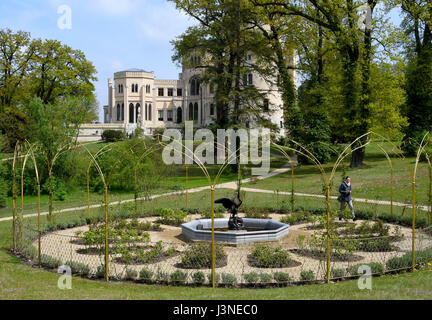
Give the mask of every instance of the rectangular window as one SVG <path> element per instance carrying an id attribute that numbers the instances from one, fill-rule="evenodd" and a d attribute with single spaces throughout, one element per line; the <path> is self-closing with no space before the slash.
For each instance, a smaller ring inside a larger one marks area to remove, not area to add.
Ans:
<path id="1" fill-rule="evenodd" d="M 210 115 L 213 116 L 214 116 L 214 104 L 210 104 Z"/>
<path id="2" fill-rule="evenodd" d="M 162 97 L 163 95 L 164 97 L 164 88 L 158 88 L 158 96 Z"/>
<path id="3" fill-rule="evenodd" d="M 172 110 L 168 110 L 167 113 L 167 121 L 173 121 L 173 112 Z"/>
<path id="4" fill-rule="evenodd" d="M 158 120 L 160 121 L 164 121 L 164 111 L 162 110 L 158 110 Z"/>
<path id="5" fill-rule="evenodd" d="M 270 100 L 266 99 L 264 101 L 264 111 L 268 112 L 269 110 L 269 101 Z"/>
<path id="6" fill-rule="evenodd" d="M 248 85 L 252 86 L 253 84 L 253 76 L 254 75 L 250 74 L 248 76 Z"/>
<path id="7" fill-rule="evenodd" d="M 179 88 L 177 90 L 177 96 L 181 97 L 182 95 L 182 90 L 183 89 Z"/>
<path id="8" fill-rule="evenodd" d="M 168 96 L 172 97 L 173 95 L 173 88 L 168 88 Z"/>

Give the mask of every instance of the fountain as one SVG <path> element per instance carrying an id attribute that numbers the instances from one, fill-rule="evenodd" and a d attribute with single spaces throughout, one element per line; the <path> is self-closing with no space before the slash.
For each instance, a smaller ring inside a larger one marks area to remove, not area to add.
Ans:
<path id="1" fill-rule="evenodd" d="M 243 202 L 237 196 L 231 200 L 226 198 L 216 200 L 215 203 L 220 203 L 231 213 L 230 218 L 214 219 L 215 241 L 233 244 L 239 244 L 248 242 L 265 241 L 273 241 L 278 240 L 289 234 L 289 225 L 269 219 L 242 218 L 238 217 L 238 209 Z M 194 241 L 211 241 L 212 231 L 212 219 L 200 219 L 182 224 L 182 234 L 187 238 Z"/>

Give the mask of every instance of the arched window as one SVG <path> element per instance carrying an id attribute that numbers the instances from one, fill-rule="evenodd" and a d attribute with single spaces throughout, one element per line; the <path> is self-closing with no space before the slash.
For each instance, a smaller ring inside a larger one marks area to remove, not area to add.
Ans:
<path id="1" fill-rule="evenodd" d="M 131 103 L 129 106 L 129 123 L 134 123 L 134 105 Z"/>
<path id="2" fill-rule="evenodd" d="M 148 112 L 149 112 L 148 120 L 151 121 L 152 121 L 152 106 L 153 105 L 149 104 L 149 108 Z"/>
<path id="3" fill-rule="evenodd" d="M 198 78 L 195 77 L 191 79 L 190 84 L 190 95 L 195 96 L 195 95 L 199 95 L 199 92 L 200 86 Z"/>
<path id="4" fill-rule="evenodd" d="M 125 110 L 124 109 L 124 102 L 121 107 L 121 121 L 124 121 Z"/>
<path id="5" fill-rule="evenodd" d="M 194 120 L 197 121 L 198 119 L 198 103 L 195 103 L 194 108 Z"/>
<path id="6" fill-rule="evenodd" d="M 145 105 L 145 119 L 147 122 L 148 118 L 148 107 L 146 103 Z"/>
<path id="7" fill-rule="evenodd" d="M 194 120 L 193 115 L 193 105 L 191 102 L 189 105 L 189 120 Z"/>
<path id="8" fill-rule="evenodd" d="M 183 108 L 179 107 L 177 109 L 177 123 L 182 123 L 182 109 Z"/>
<path id="9" fill-rule="evenodd" d="M 139 120 L 143 121 L 142 120 L 142 111 L 141 109 L 140 111 L 141 107 L 139 103 L 137 103 L 135 108 L 136 110 L 136 122 L 138 123 Z M 138 116 L 141 115 L 141 119 L 138 119 Z"/>
<path id="10" fill-rule="evenodd" d="M 253 76 L 254 75 L 250 74 L 248 76 L 248 83 L 251 87 L 253 84 Z"/>
<path id="11" fill-rule="evenodd" d="M 118 104 L 117 107 L 117 121 L 120 121 L 121 119 L 121 113 L 120 104 Z"/>

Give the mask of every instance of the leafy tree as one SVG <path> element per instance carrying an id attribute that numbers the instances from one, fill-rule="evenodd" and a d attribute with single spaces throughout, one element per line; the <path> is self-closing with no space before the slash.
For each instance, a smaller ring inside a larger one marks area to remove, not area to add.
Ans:
<path id="1" fill-rule="evenodd" d="M 21 31 L 14 33 L 9 29 L 0 29 L 0 112 L 2 112 L 5 106 L 16 106 L 22 101 L 22 97 L 28 94 L 24 88 L 29 75 L 30 66 L 30 62 L 34 57 L 35 51 L 35 47 L 32 42 L 29 33 Z"/>
<path id="2" fill-rule="evenodd" d="M 21 109 L 17 108 L 8 107 L 4 107 L 2 112 L 0 112 L 0 133 L 5 134 L 5 152 L 13 152 L 15 144 L 19 141 L 24 141 L 27 137 L 28 127 L 30 122 L 28 117 Z"/>
<path id="3" fill-rule="evenodd" d="M 201 71 L 200 82 L 214 87 L 218 128 L 246 126 L 250 123 L 267 126 L 276 129 L 266 117 L 272 110 L 266 110 L 267 93 L 259 91 L 255 86 L 248 85 L 244 80 L 249 73 L 256 72 L 265 80 L 271 78 L 274 69 L 272 65 L 266 58 L 271 55 L 272 50 L 267 40 L 258 29 L 254 28 L 250 23 L 253 19 L 254 15 L 253 7 L 249 1 L 216 1 L 212 2 L 197 0 L 172 0 L 178 8 L 198 21 L 198 25 L 190 28 L 173 42 L 175 53 L 172 60 Z M 200 55 L 201 60 L 199 64 L 195 63 L 191 57 Z M 252 61 L 248 60 L 248 55 L 255 57 Z"/>
<path id="4" fill-rule="evenodd" d="M 395 2 L 401 6 L 404 16 L 404 18 L 402 26 L 409 40 L 406 55 L 409 61 L 408 63 L 405 88 L 407 93 L 406 116 L 408 117 L 409 125 L 406 129 L 405 143 L 404 148 L 410 155 L 414 155 L 417 149 L 416 144 L 420 143 L 424 131 L 432 131 L 432 116 L 431 112 L 432 106 L 432 7 L 430 1 L 424 0 L 400 0 Z"/>
<path id="5" fill-rule="evenodd" d="M 93 102 L 83 98 L 63 98 L 54 104 L 44 104 L 40 98 L 33 98 L 26 107 L 27 113 L 32 122 L 30 126 L 28 137 L 31 137 L 30 142 L 35 143 L 37 148 L 37 153 L 39 153 L 43 159 L 47 168 L 48 180 L 49 210 L 49 220 L 53 221 L 53 193 L 54 189 L 53 172 L 54 167 L 60 155 L 70 149 L 76 140 L 81 122 L 92 109 Z M 77 108 L 79 104 L 81 107 Z"/>
<path id="6" fill-rule="evenodd" d="M 90 101 L 95 101 L 93 81 L 97 80 L 95 76 L 96 70 L 92 63 L 88 61 L 83 53 L 59 42 L 54 40 L 31 39 L 30 33 L 21 31 L 15 32 L 9 29 L 0 29 L 0 131 L 8 137 L 9 151 L 13 149 L 16 141 L 22 141 L 30 136 L 25 136 L 29 120 L 26 114 L 26 110 L 23 106 L 27 105 L 34 97 L 38 97 L 46 104 L 52 104 L 62 103 L 65 97 L 71 96 L 76 97 L 82 97 Z M 97 119 L 96 106 L 94 102 L 92 112 L 82 113 L 80 107 L 84 104 L 76 104 L 77 109 L 69 112 L 71 117 L 75 116 L 84 115 L 85 119 L 74 119 L 75 123 Z"/>
<path id="7" fill-rule="evenodd" d="M 53 103 L 60 97 L 68 96 L 83 97 L 94 99 L 94 86 L 92 82 L 98 79 L 94 76 L 96 70 L 92 63 L 87 60 L 83 52 L 74 49 L 56 40 L 43 40 L 38 39 L 33 41 L 33 46 L 35 49 L 35 55 L 31 62 L 31 70 L 29 74 L 30 79 L 28 83 L 32 95 L 41 98 L 44 103 Z"/>

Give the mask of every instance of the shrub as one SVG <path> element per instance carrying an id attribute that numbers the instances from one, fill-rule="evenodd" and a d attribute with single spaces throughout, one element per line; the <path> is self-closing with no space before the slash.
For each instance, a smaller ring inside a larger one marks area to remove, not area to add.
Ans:
<path id="1" fill-rule="evenodd" d="M 200 285 L 204 284 L 205 280 L 205 276 L 203 272 L 199 271 L 192 274 L 192 279 L 194 284 Z"/>
<path id="2" fill-rule="evenodd" d="M 345 271 L 346 270 L 338 268 L 340 269 L 331 269 L 331 277 L 332 279 L 343 278 L 345 274 Z"/>
<path id="3" fill-rule="evenodd" d="M 220 282 L 220 278 L 221 278 L 220 274 L 216 273 L 215 274 L 215 284 L 218 284 Z M 210 285 L 212 285 L 212 273 L 209 273 L 207 277 Z"/>
<path id="4" fill-rule="evenodd" d="M 115 142 L 123 140 L 127 139 L 126 138 L 125 134 L 121 131 L 113 130 L 106 130 L 101 134 L 102 140 L 103 140 L 107 142 Z"/>
<path id="5" fill-rule="evenodd" d="M 183 285 L 186 283 L 187 277 L 187 273 L 184 272 L 180 270 L 177 270 L 170 275 L 170 279 L 171 283 L 178 285 Z"/>
<path id="6" fill-rule="evenodd" d="M 258 273 L 254 272 L 250 272 L 250 273 L 244 275 L 244 279 L 245 279 L 247 283 L 252 284 L 256 284 L 260 279 L 260 275 Z"/>
<path id="7" fill-rule="evenodd" d="M 158 223 L 169 225 L 178 226 L 185 222 L 185 218 L 187 217 L 188 213 L 180 210 L 176 210 L 176 211 L 170 208 L 163 208 L 157 210 L 157 214 L 161 217 L 157 220 L 157 224 Z"/>
<path id="8" fill-rule="evenodd" d="M 284 272 L 277 272 L 273 273 L 273 278 L 278 284 L 285 285 L 289 284 L 291 282 L 291 278 L 289 274 Z"/>
<path id="9" fill-rule="evenodd" d="M 52 257 L 45 254 L 42 254 L 41 257 L 41 265 L 47 268 L 52 269 L 56 269 L 62 264 L 60 260 Z"/>
<path id="10" fill-rule="evenodd" d="M 77 274 L 83 276 L 88 276 L 88 275 L 90 272 L 90 268 L 89 266 L 85 264 L 72 261 L 68 261 L 64 264 L 67 265 L 70 267 L 73 274 Z"/>
<path id="11" fill-rule="evenodd" d="M 288 214 L 284 216 L 279 220 L 283 223 L 285 223 L 290 225 L 294 225 L 303 223 L 310 222 L 312 218 L 312 214 L 308 212 L 296 212 L 294 213 Z"/>
<path id="12" fill-rule="evenodd" d="M 105 265 L 99 265 L 97 268 L 96 274 L 96 278 L 101 279 L 105 278 Z"/>
<path id="13" fill-rule="evenodd" d="M 283 250 L 280 246 L 273 248 L 268 244 L 256 244 L 251 254 L 255 260 L 258 267 L 270 268 L 281 267 L 285 267 L 289 265 L 291 261 L 291 258 L 287 250 Z"/>
<path id="14" fill-rule="evenodd" d="M 201 213 L 202 218 L 205 219 L 212 219 L 210 210 L 205 210 L 205 211 Z M 224 217 L 222 212 L 217 212 L 216 209 L 214 215 L 215 219 L 223 218 Z"/>
<path id="15" fill-rule="evenodd" d="M 150 283 L 153 277 L 154 273 L 151 271 L 145 268 L 143 268 L 140 272 L 139 276 L 141 280 L 145 282 L 146 283 Z"/>
<path id="16" fill-rule="evenodd" d="M 237 279 L 235 275 L 230 274 L 226 273 L 222 273 L 221 275 L 221 279 L 222 279 L 221 283 L 227 286 L 233 286 L 237 283 Z"/>
<path id="17" fill-rule="evenodd" d="M 361 263 L 351 266 L 347 268 L 347 273 L 348 273 L 352 276 L 358 276 L 362 275 L 362 274 L 358 272 L 359 267 L 365 265 L 369 266 L 371 269 L 372 274 L 384 274 L 385 270 L 384 266 L 381 264 L 376 262 L 372 262 L 370 263 Z"/>
<path id="18" fill-rule="evenodd" d="M 38 249 L 32 245 L 26 243 L 20 250 L 22 255 L 27 258 L 31 260 L 34 260 L 38 255 Z"/>
<path id="19" fill-rule="evenodd" d="M 395 250 L 395 248 L 392 244 L 391 238 L 386 236 L 386 237 L 379 238 L 373 239 L 360 240 L 357 247 L 357 250 L 359 250 L 367 252 L 386 252 Z"/>
<path id="20" fill-rule="evenodd" d="M 412 251 L 400 257 L 395 257 L 388 260 L 386 264 L 386 268 L 388 271 L 404 269 L 408 269 L 412 268 Z M 420 268 L 424 267 L 427 263 L 432 261 L 432 248 L 431 248 L 415 252 L 415 267 Z"/>
<path id="21" fill-rule="evenodd" d="M 182 257 L 182 266 L 186 268 L 211 268 L 211 243 L 201 242 L 190 244 L 187 249 L 183 252 Z M 225 253 L 223 248 L 220 244 L 216 243 L 215 248 L 215 265 L 221 264 L 226 257 L 226 253 Z"/>
<path id="22" fill-rule="evenodd" d="M 4 181 L 0 175 L 0 208 L 2 208 L 6 207 L 7 194 L 8 186 L 7 188 L 7 183 L 5 180 Z M 2 164 L 0 162 L 0 169 L 1 171 L 1 166 Z"/>
<path id="23" fill-rule="evenodd" d="M 313 270 L 303 270 L 305 271 L 301 271 L 300 276 L 301 280 L 304 281 L 311 281 L 315 280 L 315 275 Z"/>
<path id="24" fill-rule="evenodd" d="M 126 268 L 126 272 L 125 277 L 126 280 L 130 280 L 132 281 L 136 280 L 138 276 L 138 272 L 134 269 Z"/>
<path id="25" fill-rule="evenodd" d="M 247 218 L 266 219 L 270 218 L 269 217 L 269 212 L 265 209 L 258 208 L 254 207 L 250 207 L 248 208 L 244 208 L 245 216 Z"/>
<path id="26" fill-rule="evenodd" d="M 260 273 L 260 279 L 261 283 L 268 283 L 272 282 L 273 278 L 272 274 L 264 273 Z"/>
<path id="27" fill-rule="evenodd" d="M 160 283 L 168 283 L 169 277 L 170 277 L 168 273 L 160 270 L 158 270 L 156 274 L 156 281 Z"/>
<path id="28" fill-rule="evenodd" d="M 141 263 L 149 263 L 158 259 L 165 256 L 172 256 L 174 252 L 174 248 L 172 248 L 165 250 L 162 241 L 158 241 L 150 250 L 146 251 L 142 250 L 136 250 L 136 259 Z M 128 253 L 130 253 L 130 250 L 123 252 L 123 258 L 127 257 Z M 133 259 L 132 255 L 130 259 Z"/>

